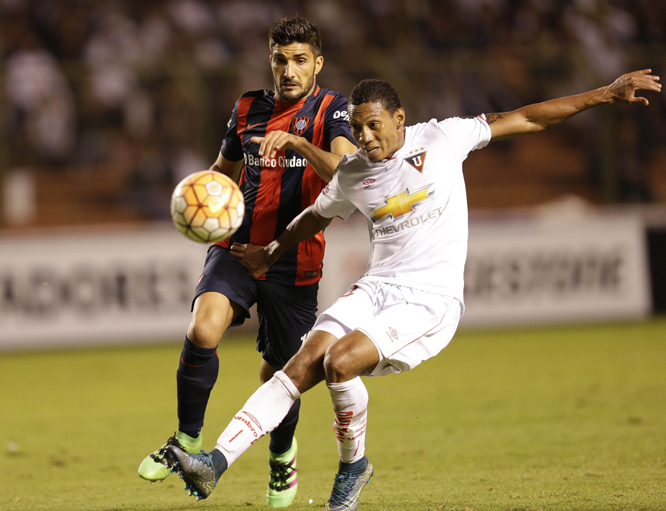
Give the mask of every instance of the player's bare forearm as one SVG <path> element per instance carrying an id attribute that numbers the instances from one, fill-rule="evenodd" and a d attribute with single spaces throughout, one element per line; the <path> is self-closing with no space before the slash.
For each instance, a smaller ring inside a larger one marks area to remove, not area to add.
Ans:
<path id="1" fill-rule="evenodd" d="M 232 161 L 227 159 L 220 153 L 215 163 L 211 166 L 209 170 L 217 171 L 228 176 L 236 182 L 238 182 L 238 176 L 239 178 L 241 167 L 242 169 L 243 160 L 236 161 Z"/>
<path id="2" fill-rule="evenodd" d="M 330 148 L 330 152 L 325 151 L 315 146 L 304 139 L 301 139 L 300 146 L 297 150 L 301 155 L 307 159 L 321 179 L 329 183 L 338 166 L 343 155 L 354 153 L 358 148 L 344 136 L 339 136 L 331 141 Z"/>
<path id="3" fill-rule="evenodd" d="M 488 114 L 486 118 L 491 130 L 493 140 L 498 140 L 524 134 L 539 132 L 557 125 L 577 114 L 598 105 L 616 103 L 649 105 L 648 99 L 634 95 L 638 90 L 661 91 L 660 77 L 651 74 L 651 70 L 647 69 L 626 74 L 620 77 L 611 84 L 582 94 L 560 98 L 526 106 L 511 112 Z"/>
<path id="4" fill-rule="evenodd" d="M 328 152 L 312 144 L 305 139 L 299 137 L 299 142 L 295 150 L 308 161 L 308 163 L 312 166 L 319 177 L 327 183 L 331 181 L 332 177 L 340 162 L 342 155 L 335 154 L 332 152 Z"/>
<path id="5" fill-rule="evenodd" d="M 349 140 L 342 136 L 336 137 L 331 143 L 331 151 L 326 151 L 312 144 L 304 138 L 282 131 L 268 132 L 265 137 L 252 137 L 252 142 L 259 144 L 259 155 L 274 158 L 280 149 L 293 149 L 308 161 L 318 175 L 326 182 L 330 181 L 343 155 L 349 153 L 353 153 L 357 148 Z"/>
<path id="6" fill-rule="evenodd" d="M 332 219 L 324 218 L 316 212 L 314 206 L 310 206 L 292 221 L 278 238 L 265 247 L 256 245 L 235 243 L 230 247 L 231 254 L 235 256 L 244 267 L 252 278 L 256 279 L 264 275 L 285 251 L 299 243 L 315 235 L 329 225 Z"/>
<path id="7" fill-rule="evenodd" d="M 511 112 L 490 114 L 486 116 L 487 121 L 490 126 L 493 140 L 499 140 L 515 136 L 539 132 L 559 124 L 576 114 L 602 103 L 604 97 L 603 88 L 574 96 L 566 97 L 526 106 Z"/>

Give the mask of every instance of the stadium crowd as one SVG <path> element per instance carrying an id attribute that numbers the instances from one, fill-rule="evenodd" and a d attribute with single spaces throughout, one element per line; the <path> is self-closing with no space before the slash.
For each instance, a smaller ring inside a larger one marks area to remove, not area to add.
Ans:
<path id="1" fill-rule="evenodd" d="M 666 3 L 661 0 L 148 0 L 133 2 L 128 0 L 0 0 L 0 27 L 6 102 L 3 117 L 8 166 L 65 169 L 110 165 L 129 175 L 125 199 L 140 205 L 148 219 L 168 215 L 164 203 L 174 183 L 189 173 L 208 167 L 213 162 L 235 98 L 241 91 L 272 86 L 268 72 L 266 30 L 282 15 L 303 14 L 318 22 L 326 61 L 323 78 L 326 86 L 347 93 L 360 78 L 381 77 L 394 83 L 419 122 L 433 113 L 440 118 L 514 109 L 524 104 L 583 91 L 608 82 L 626 71 L 666 64 Z M 662 94 L 653 108 L 618 112 L 613 145 L 625 184 L 620 201 L 649 201 L 654 199 L 642 173 L 655 148 L 666 139 L 666 105 Z M 598 179 L 603 115 L 582 116 L 564 127 L 572 143 L 585 150 L 590 179 Z"/>

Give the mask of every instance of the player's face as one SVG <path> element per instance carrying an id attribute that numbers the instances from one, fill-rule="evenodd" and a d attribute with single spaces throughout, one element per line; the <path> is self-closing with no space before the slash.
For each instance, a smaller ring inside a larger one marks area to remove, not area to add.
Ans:
<path id="1" fill-rule="evenodd" d="M 272 45 L 270 59 L 276 96 L 282 102 L 295 102 L 310 95 L 314 91 L 316 80 L 316 75 L 320 72 L 324 60 L 322 56 L 316 57 L 309 44 L 299 43 L 294 43 L 287 45 Z"/>
<path id="2" fill-rule="evenodd" d="M 404 109 L 400 108 L 393 114 L 386 110 L 380 102 L 374 102 L 357 105 L 349 105 L 350 123 L 353 137 L 364 151 L 370 161 L 377 162 L 390 157 L 404 145 L 404 130 L 405 114 Z"/>

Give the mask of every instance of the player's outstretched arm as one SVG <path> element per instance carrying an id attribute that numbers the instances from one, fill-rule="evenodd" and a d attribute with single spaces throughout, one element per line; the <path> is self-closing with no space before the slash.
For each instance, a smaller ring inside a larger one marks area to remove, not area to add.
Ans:
<path id="1" fill-rule="evenodd" d="M 572 116 L 590 108 L 603 104 L 615 103 L 633 105 L 649 105 L 648 99 L 636 95 L 636 91 L 643 90 L 660 92 L 663 85 L 659 84 L 660 77 L 652 74 L 651 69 L 646 69 L 625 74 L 618 78 L 611 84 L 582 94 L 565 97 L 523 107 L 511 112 L 487 114 L 486 118 L 490 126 L 492 135 L 491 140 L 499 140 L 519 135 L 538 132 L 560 124 Z"/>
<path id="2" fill-rule="evenodd" d="M 339 136 L 331 141 L 331 151 L 327 152 L 309 142 L 304 138 L 282 131 L 273 131 L 268 133 L 263 137 L 252 137 L 252 142 L 260 144 L 259 155 L 271 158 L 275 157 L 277 150 L 284 149 L 293 149 L 307 160 L 319 176 L 326 182 L 330 181 L 343 155 L 355 152 L 358 148 L 343 136 Z"/>
<path id="3" fill-rule="evenodd" d="M 229 250 L 235 255 L 251 276 L 256 279 L 265 274 L 271 266 L 285 251 L 303 241 L 317 234 L 331 223 L 332 219 L 323 217 L 318 213 L 312 205 L 306 209 L 290 223 L 282 234 L 275 240 L 265 247 L 261 247 L 254 245 L 234 243 Z"/>

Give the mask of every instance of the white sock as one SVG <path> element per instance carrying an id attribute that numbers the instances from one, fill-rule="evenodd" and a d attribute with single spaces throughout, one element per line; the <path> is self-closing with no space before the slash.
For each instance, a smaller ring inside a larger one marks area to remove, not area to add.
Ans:
<path id="1" fill-rule="evenodd" d="M 270 380 L 261 386 L 248 400 L 239 412 L 235 416 L 218 439 L 216 448 L 222 452 L 227 460 L 229 466 L 246 450 L 261 437 L 275 429 L 288 413 L 295 400 L 300 397 L 300 393 L 288 376 L 283 371 L 277 371 Z"/>
<path id="2" fill-rule="evenodd" d="M 368 391 L 359 376 L 346 382 L 340 383 L 327 383 L 332 399 L 335 416 L 333 427 L 337 438 L 340 460 L 345 463 L 355 462 L 363 458 L 365 451 L 365 435 L 367 424 Z"/>

